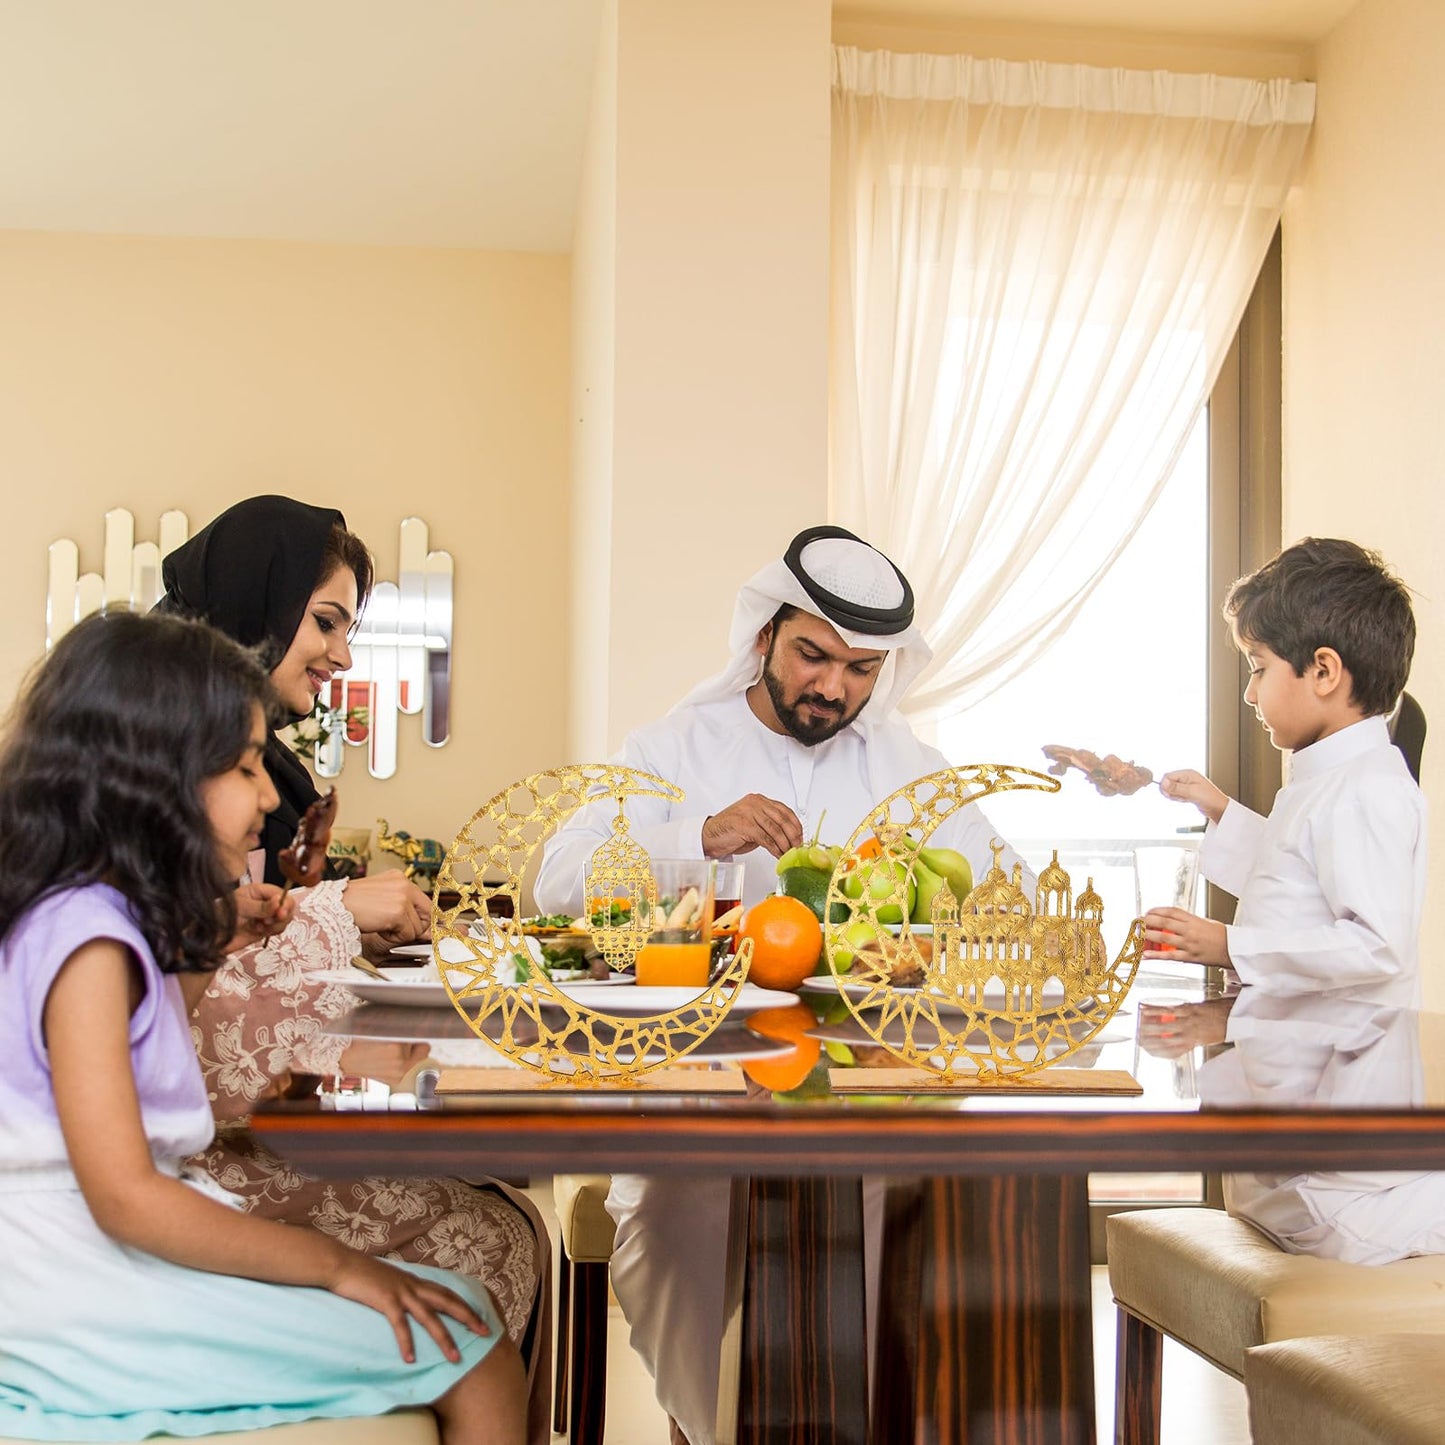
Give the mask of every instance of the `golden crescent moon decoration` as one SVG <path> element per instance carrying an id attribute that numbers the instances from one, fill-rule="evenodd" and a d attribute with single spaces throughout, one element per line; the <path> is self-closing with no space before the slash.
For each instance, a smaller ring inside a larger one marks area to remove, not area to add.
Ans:
<path id="1" fill-rule="evenodd" d="M 433 914 L 433 946 L 448 995 L 473 1032 L 513 1060 L 560 1084 L 584 1087 L 610 1082 L 635 1082 L 648 1071 L 682 1061 L 725 1020 L 748 973 L 752 941 L 744 939 L 720 973 L 683 1006 L 651 1016 L 622 1016 L 591 1008 L 528 961 L 532 956 L 519 922 L 521 879 L 532 856 L 549 836 L 583 807 L 616 804 L 613 832 L 589 860 L 584 891 L 589 909 L 600 895 L 607 905 L 589 916 L 592 942 L 614 972 L 630 966 L 646 937 L 657 895 L 648 855 L 630 836 L 624 808 L 626 798 L 651 796 L 681 802 L 683 790 L 658 776 L 612 764 L 576 764 L 529 775 L 499 792 L 476 812 L 451 843 L 437 881 L 436 894 L 455 889 L 459 902 Z M 511 900 L 511 917 L 491 915 L 487 904 L 498 897 Z"/>
<path id="2" fill-rule="evenodd" d="M 1102 934 L 1102 901 L 1090 883 L 1077 899 L 1057 857 L 1041 872 L 1032 905 L 1024 893 L 1018 864 L 1010 878 L 999 864 L 1004 844 L 994 840 L 994 866 L 962 898 L 930 868 L 929 926 L 911 922 L 929 839 L 944 820 L 984 796 L 1016 789 L 1059 792 L 1060 779 L 1009 764 L 977 764 L 920 777 L 874 807 L 853 833 L 830 879 L 823 940 L 829 968 L 857 1023 L 881 1046 L 905 1063 L 960 1081 L 1006 1082 L 1057 1063 L 1095 1038 L 1113 1016 L 1135 978 L 1144 944 L 1142 920 L 1134 920 L 1121 952 L 1110 965 Z"/>

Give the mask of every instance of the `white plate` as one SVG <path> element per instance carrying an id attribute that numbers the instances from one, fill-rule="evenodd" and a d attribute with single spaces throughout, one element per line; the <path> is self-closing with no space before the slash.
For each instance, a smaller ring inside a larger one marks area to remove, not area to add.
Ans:
<path id="1" fill-rule="evenodd" d="M 702 991 L 690 988 L 662 987 L 639 987 L 627 976 L 615 975 L 607 979 L 571 982 L 558 985 L 561 991 L 576 1002 L 598 1012 L 618 1016 L 647 1016 L 675 1011 L 694 1001 Z M 447 1007 L 452 1005 L 444 983 L 435 980 L 407 980 L 408 970 L 395 970 L 384 982 L 354 969 L 315 971 L 307 975 L 309 980 L 343 986 L 365 1001 L 405 1007 Z M 730 1017 L 769 1007 L 784 1007 L 798 1002 L 793 993 L 763 989 L 745 982 L 730 1012 Z"/>
<path id="2" fill-rule="evenodd" d="M 854 984 L 840 981 L 832 974 L 812 976 L 804 980 L 800 986 L 802 992 L 833 995 L 840 992 L 857 1001 L 866 1000 L 876 986 L 863 983 Z M 1064 990 L 1062 984 L 1052 979 L 1034 1001 L 1037 1008 L 1055 1008 L 1064 1002 Z M 994 1010 L 1004 1010 L 1006 1002 L 1006 991 L 1001 985 L 993 984 L 985 989 L 983 1007 Z M 965 1012 L 969 1006 L 938 994 L 937 999 L 939 1010 Z M 894 990 L 899 995 L 919 995 L 924 991 L 916 987 L 899 987 Z"/>

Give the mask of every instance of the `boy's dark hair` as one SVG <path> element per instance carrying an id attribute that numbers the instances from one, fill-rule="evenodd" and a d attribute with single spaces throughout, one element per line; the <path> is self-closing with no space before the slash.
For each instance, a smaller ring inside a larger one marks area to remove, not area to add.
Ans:
<path id="1" fill-rule="evenodd" d="M 173 617 L 113 612 L 86 618 L 67 633 L 33 674 L 11 717 L 0 755 L 0 939 L 8 933 L 28 907 L 57 888 L 106 881 L 123 893 L 162 970 L 169 972 L 215 968 L 235 930 L 234 885 L 218 861 L 200 784 L 236 765 L 251 738 L 255 703 L 273 720 L 276 706 L 268 676 L 256 657 L 204 623 Z"/>
<path id="2" fill-rule="evenodd" d="M 1408 677 L 1417 633 L 1408 588 L 1387 569 L 1379 555 L 1347 540 L 1307 538 L 1285 550 L 1255 572 L 1234 582 L 1223 609 L 1240 639 L 1260 643 L 1290 663 L 1299 677 L 1304 675 L 1319 647 L 1334 649 L 1351 676 L 1351 701 L 1368 716 L 1387 714 L 1394 708 Z"/>

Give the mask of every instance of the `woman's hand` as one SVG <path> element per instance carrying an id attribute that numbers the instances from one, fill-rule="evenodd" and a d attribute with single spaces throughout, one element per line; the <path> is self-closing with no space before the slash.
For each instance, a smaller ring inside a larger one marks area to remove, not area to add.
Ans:
<path id="1" fill-rule="evenodd" d="M 432 905 L 427 895 L 396 869 L 376 875 L 349 881 L 342 896 L 344 904 L 351 913 L 363 937 L 363 950 L 370 959 L 384 958 L 391 948 L 430 936 Z"/>
<path id="2" fill-rule="evenodd" d="M 1160 779 L 1159 786 L 1161 793 L 1168 799 L 1194 804 L 1211 822 L 1218 822 L 1229 801 L 1229 797 L 1205 776 L 1193 770 L 1178 770 L 1166 774 Z"/>
<path id="3" fill-rule="evenodd" d="M 1232 966 L 1228 951 L 1226 925 L 1176 907 L 1154 908 L 1144 915 L 1146 946 L 1144 957 L 1162 957 L 1173 961 L 1198 963 L 1213 966 Z"/>
<path id="4" fill-rule="evenodd" d="M 237 931 L 226 947 L 226 953 L 236 953 L 263 941 L 283 931 L 294 917 L 296 906 L 295 900 L 276 885 L 248 882 L 237 887 L 233 894 L 237 915 Z"/>
<path id="5" fill-rule="evenodd" d="M 416 1358 L 410 1322 L 415 1319 L 435 1341 L 448 1361 L 458 1363 L 461 1355 L 442 1321 L 442 1315 L 456 1320 L 478 1335 L 487 1336 L 492 1332 L 470 1304 L 459 1295 L 437 1283 L 421 1278 L 387 1263 L 348 1249 L 328 1287 L 333 1293 L 379 1311 L 391 1322 L 403 1361 L 414 1364 Z"/>

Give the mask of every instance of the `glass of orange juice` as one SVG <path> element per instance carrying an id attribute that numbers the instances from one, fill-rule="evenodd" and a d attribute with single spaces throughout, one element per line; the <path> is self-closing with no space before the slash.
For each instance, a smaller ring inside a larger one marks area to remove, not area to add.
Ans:
<path id="1" fill-rule="evenodd" d="M 716 864 L 709 860 L 663 860 L 652 861 L 658 901 L 652 933 L 637 954 L 636 975 L 638 986 L 692 987 L 700 990 L 706 986 L 711 969 L 714 912 L 716 892 Z"/>

